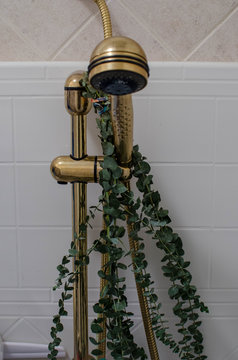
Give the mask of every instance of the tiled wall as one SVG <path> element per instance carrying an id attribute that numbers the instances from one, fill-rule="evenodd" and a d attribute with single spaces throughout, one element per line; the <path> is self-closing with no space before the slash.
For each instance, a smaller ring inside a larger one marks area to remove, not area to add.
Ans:
<path id="1" fill-rule="evenodd" d="M 134 96 L 135 128 L 135 143 L 139 143 L 143 152 L 151 162 L 156 186 L 160 190 L 164 207 L 169 209 L 175 229 L 183 236 L 187 259 L 191 259 L 191 272 L 202 296 L 209 306 L 210 314 L 203 319 L 206 351 L 210 360 L 238 360 L 237 334 L 238 330 L 238 279 L 237 275 L 238 227 L 238 147 L 237 143 L 238 85 L 238 66 L 234 64 L 194 63 L 151 63 L 151 76 L 148 87 Z M 59 186 L 51 176 L 49 168 L 52 159 L 61 154 L 70 154 L 70 119 L 64 108 L 63 93 L 64 80 L 74 69 L 87 67 L 85 63 L 0 63 L 0 260 L 0 333 L 6 341 L 48 342 L 52 315 L 56 310 L 57 295 L 50 290 L 56 276 L 56 266 L 67 249 L 71 238 L 71 186 Z M 150 265 L 160 296 L 165 302 L 165 311 L 171 317 L 171 306 L 166 295 L 167 281 L 161 276 L 159 252 L 149 240 L 147 248 Z M 145 342 L 132 273 L 128 273 L 128 294 L 131 309 L 135 314 L 134 334 L 142 346 Z M 89 270 L 89 304 L 98 298 L 98 281 L 95 275 L 101 259 L 95 257 Z M 93 113 L 88 120 L 88 154 L 100 154 L 95 123 Z M 72 328 L 72 303 L 68 304 L 70 316 L 65 322 L 64 345 L 72 356 L 73 343 Z M 88 204 L 96 204 L 100 186 L 92 183 L 89 187 Z M 163 346 L 159 345 L 161 360 L 177 360 Z M 89 244 L 94 239 L 101 225 L 101 219 L 97 217 L 95 230 L 89 234 Z M 90 309 L 90 318 L 94 315 Z"/>
<path id="2" fill-rule="evenodd" d="M 122 35 L 131 37 L 141 43 L 151 61 L 238 61 L 238 0 L 107 0 L 112 19 L 113 35 Z M 34 61 L 38 60 L 73 61 L 89 60 L 93 47 L 103 39 L 103 34 L 100 15 L 97 7 L 93 0 L 43 0 L 39 1 L 29 0 L 0 0 L 0 61 Z"/>

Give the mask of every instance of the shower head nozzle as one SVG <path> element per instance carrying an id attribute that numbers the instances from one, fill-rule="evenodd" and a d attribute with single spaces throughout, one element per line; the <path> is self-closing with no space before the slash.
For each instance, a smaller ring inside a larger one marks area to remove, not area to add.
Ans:
<path id="1" fill-rule="evenodd" d="M 149 73 L 149 69 L 146 56 L 140 45 L 135 41 L 126 37 L 109 37 L 98 44 L 94 50 L 91 57 L 88 69 L 90 83 L 95 88 L 111 95 L 124 95 L 139 91 L 146 86 Z"/>

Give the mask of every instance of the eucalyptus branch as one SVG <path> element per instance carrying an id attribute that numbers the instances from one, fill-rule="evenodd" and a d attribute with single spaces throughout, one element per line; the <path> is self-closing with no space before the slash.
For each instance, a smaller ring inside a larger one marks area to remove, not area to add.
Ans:
<path id="1" fill-rule="evenodd" d="M 169 295 L 171 299 L 176 299 L 177 303 L 173 309 L 175 315 L 180 318 L 180 323 L 175 325 L 182 327 L 178 331 L 183 335 L 183 339 L 179 343 L 184 346 L 180 352 L 181 359 L 187 359 L 194 358 L 193 352 L 199 356 L 196 359 L 202 360 L 208 358 L 204 355 L 202 355 L 203 349 L 202 343 L 203 339 L 202 335 L 198 328 L 202 323 L 198 321 L 199 313 L 194 313 L 194 309 L 198 309 L 202 312 L 208 312 L 208 308 L 200 300 L 200 296 L 196 294 L 197 290 L 195 286 L 191 284 L 192 276 L 188 270 L 189 262 L 184 261 L 183 257 L 184 253 L 181 238 L 167 225 L 170 221 L 168 211 L 159 207 L 160 200 L 160 196 L 158 192 L 151 189 L 153 175 L 148 175 L 150 171 L 150 167 L 143 156 L 139 152 L 139 147 L 135 145 L 133 155 L 133 167 L 134 165 L 133 175 L 139 179 L 136 184 L 139 191 L 143 194 L 142 206 L 143 222 L 145 223 L 149 233 L 152 234 L 153 238 L 158 240 L 156 246 L 166 252 L 161 262 L 168 262 L 162 268 L 164 275 L 170 278 L 172 285 L 169 289 Z M 193 322 L 185 328 L 186 321 Z M 185 308 L 183 306 L 187 301 L 190 305 Z"/>
<path id="2" fill-rule="evenodd" d="M 95 319 L 91 325 L 91 330 L 96 334 L 102 332 L 103 330 L 100 324 L 104 318 L 108 319 L 107 324 L 107 336 L 110 341 L 107 342 L 108 349 L 111 350 L 111 355 L 116 359 L 146 359 L 147 357 L 143 349 L 138 347 L 133 338 L 129 330 L 133 326 L 133 322 L 130 318 L 133 314 L 126 311 L 127 303 L 127 299 L 125 295 L 126 286 L 124 283 L 125 277 L 120 278 L 118 269 L 126 270 L 127 266 L 119 261 L 124 257 L 125 253 L 119 245 L 125 232 L 124 228 L 117 225 L 117 219 L 125 220 L 124 212 L 120 208 L 120 203 L 119 199 L 122 193 L 126 192 L 127 188 L 121 183 L 120 179 L 122 172 L 115 159 L 114 146 L 111 142 L 112 134 L 112 127 L 111 127 L 109 110 L 107 107 L 100 119 L 97 119 L 97 123 L 100 130 L 102 146 L 104 155 L 104 160 L 101 164 L 102 169 L 100 172 L 100 183 L 102 187 L 103 208 L 104 220 L 106 228 L 99 234 L 103 240 L 97 248 L 102 254 L 105 250 L 109 255 L 109 259 L 105 267 L 98 272 L 99 276 L 107 281 L 106 285 L 100 295 L 100 300 L 94 307 L 94 311 L 101 314 L 102 318 Z M 98 349 L 92 351 L 93 355 L 100 356 L 102 352 Z M 93 338 L 89 339 L 96 345 L 100 344 Z"/>
<path id="3" fill-rule="evenodd" d="M 207 308 L 201 300 L 196 288 L 191 282 L 192 276 L 188 269 L 190 263 L 184 260 L 184 252 L 181 238 L 168 225 L 171 221 L 168 215 L 168 211 L 160 207 L 160 194 L 152 189 L 153 177 L 150 173 L 150 167 L 139 151 L 138 145 L 133 148 L 132 175 L 138 179 L 136 185 L 141 194 L 141 198 L 135 199 L 134 193 L 128 190 L 121 179 L 122 171 L 118 165 L 115 151 L 110 112 L 110 99 L 104 94 L 92 88 L 85 74 L 81 84 L 85 89 L 84 96 L 92 99 L 95 111 L 99 116 L 96 120 L 100 133 L 100 137 L 104 158 L 100 165 L 102 169 L 99 175 L 99 180 L 102 190 L 98 205 L 90 208 L 86 223 L 81 225 L 80 238 L 75 237 L 67 254 L 63 258 L 61 263 L 57 268 L 59 273 L 54 290 L 64 286 L 58 305 L 59 309 L 58 314 L 53 317 L 54 325 L 51 329 L 51 336 L 53 340 L 49 345 L 49 359 L 56 360 L 57 348 L 61 341 L 58 333 L 64 329 L 60 318 L 67 315 L 64 304 L 72 295 L 73 285 L 82 265 L 88 265 L 91 253 L 96 252 L 109 255 L 107 261 L 103 268 L 98 271 L 98 276 L 105 280 L 105 285 L 101 291 L 99 300 L 93 307 L 95 313 L 99 315 L 91 324 L 91 330 L 96 335 L 102 333 L 106 324 L 107 347 L 111 352 L 112 359 L 121 360 L 147 359 L 145 351 L 135 343 L 131 330 L 133 325 L 132 314 L 127 310 L 128 302 L 126 296 L 125 276 L 120 276 L 120 271 L 125 271 L 127 267 L 122 260 L 127 256 L 132 255 L 133 261 L 133 270 L 138 284 L 143 290 L 143 294 L 147 299 L 153 329 L 156 337 L 166 345 L 182 359 L 204 360 L 208 357 L 203 354 L 203 336 L 199 329 L 201 324 L 198 311 L 207 312 Z M 173 308 L 174 315 L 179 317 L 178 332 L 183 338 L 177 343 L 169 332 L 166 320 L 161 312 L 161 305 L 156 294 L 150 274 L 147 270 L 147 263 L 144 251 L 145 245 L 141 234 L 143 230 L 152 238 L 156 240 L 156 246 L 164 252 L 162 260 L 162 269 L 164 276 L 170 280 L 171 285 L 168 291 L 170 298 L 177 301 Z M 103 212 L 105 227 L 84 256 L 77 251 L 77 242 L 84 238 L 86 230 L 97 211 Z M 132 228 L 129 235 L 138 245 L 138 249 L 126 251 L 123 239 L 125 232 L 125 226 L 120 223 L 125 222 Z M 96 348 L 91 353 L 99 359 L 102 359 L 102 352 L 98 347 L 105 339 L 98 340 L 90 336 L 90 340 Z M 67 266 L 72 258 L 74 264 L 73 271 L 69 270 Z"/>

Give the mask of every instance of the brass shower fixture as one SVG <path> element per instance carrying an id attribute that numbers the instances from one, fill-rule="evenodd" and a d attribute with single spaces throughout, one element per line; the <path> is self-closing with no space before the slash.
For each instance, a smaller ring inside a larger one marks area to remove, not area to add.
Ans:
<path id="1" fill-rule="evenodd" d="M 104 0 L 94 0 L 100 10 L 103 24 L 104 34 L 104 40 L 97 45 L 92 54 L 88 68 L 89 78 L 90 82 L 95 88 L 103 91 L 108 94 L 115 95 L 121 95 L 130 94 L 140 90 L 146 86 L 149 73 L 149 69 L 145 53 L 141 46 L 135 41 L 127 37 L 116 37 L 112 36 L 112 30 L 110 16 L 108 8 Z"/>
<path id="2" fill-rule="evenodd" d="M 89 80 L 94 88 L 101 90 L 108 94 L 115 95 L 122 95 L 134 93 L 142 89 L 146 86 L 149 73 L 149 69 L 145 53 L 139 44 L 135 41 L 127 37 L 109 37 L 100 42 L 94 50 L 91 56 L 90 63 L 88 67 Z"/>
<path id="3" fill-rule="evenodd" d="M 133 144 L 133 109 L 131 93 L 141 90 L 146 86 L 149 74 L 149 69 L 146 56 L 141 46 L 135 41 L 126 37 L 113 37 L 109 10 L 104 0 L 94 0 L 101 13 L 104 32 L 104 40 L 97 45 L 92 54 L 88 68 L 89 79 L 93 87 L 110 95 L 111 109 L 111 118 L 117 158 L 122 170 L 122 180 L 130 190 L 130 167 Z M 87 155 L 86 137 L 87 115 L 91 108 L 91 101 L 83 96 L 84 88 L 80 85 L 84 72 L 76 72 L 69 76 L 65 84 L 65 106 L 72 119 L 72 152 L 70 156 L 60 156 L 53 160 L 51 166 L 51 172 L 54 178 L 60 183 L 72 183 L 72 222 L 73 242 L 76 238 L 76 248 L 81 255 L 87 254 L 87 233 L 82 234 L 80 225 L 85 223 L 87 214 L 87 182 L 97 182 L 101 168 L 100 163 L 104 157 Z M 87 266 L 83 265 L 79 269 L 80 274 L 74 284 L 73 304 L 74 332 L 74 360 L 88 360 L 92 358 L 88 354 L 88 299 Z M 147 300 L 143 293 L 143 289 L 136 285 L 151 360 L 159 360 L 157 348 L 151 322 Z M 138 244 L 129 237 L 130 250 L 137 250 Z M 106 350 L 104 345 L 100 345 L 105 359 Z M 105 255 L 102 259 L 102 268 L 107 260 Z M 131 232 L 130 227 L 127 234 Z M 106 329 L 104 324 L 104 335 Z"/>

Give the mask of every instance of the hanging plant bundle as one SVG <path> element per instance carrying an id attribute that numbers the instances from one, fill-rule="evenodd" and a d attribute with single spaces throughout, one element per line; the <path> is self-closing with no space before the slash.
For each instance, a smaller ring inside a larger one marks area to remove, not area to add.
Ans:
<path id="1" fill-rule="evenodd" d="M 113 359 L 147 359 L 146 353 L 135 341 L 131 332 L 133 325 L 133 315 L 127 308 L 126 286 L 125 281 L 128 268 L 124 261 L 128 256 L 133 258 L 133 265 L 129 268 L 134 272 L 137 285 L 141 289 L 148 302 L 151 322 L 155 337 L 170 348 L 172 352 L 177 353 L 180 359 L 190 359 L 203 360 L 207 358 L 203 353 L 203 336 L 200 330 L 201 323 L 199 312 L 208 312 L 208 309 L 200 299 L 196 288 L 192 283 L 192 276 L 189 270 L 190 261 L 184 261 L 184 252 L 181 237 L 168 225 L 171 221 L 168 212 L 160 206 L 160 193 L 153 189 L 153 176 L 149 165 L 145 158 L 139 151 L 138 145 L 134 146 L 131 167 L 131 176 L 137 179 L 136 186 L 140 196 L 136 196 L 130 189 L 127 183 L 122 180 L 122 170 L 118 164 L 115 151 L 110 113 L 110 99 L 104 94 L 95 90 L 89 85 L 86 72 L 82 84 L 85 88 L 85 96 L 93 99 L 95 111 L 98 115 L 97 121 L 104 158 L 101 164 L 100 178 L 99 182 L 102 188 L 102 193 L 99 198 L 99 203 L 90 208 L 86 223 L 80 226 L 80 238 L 75 237 L 67 254 L 63 257 L 62 262 L 57 268 L 59 273 L 54 290 L 64 287 L 58 304 L 59 308 L 58 314 L 54 316 L 51 331 L 52 341 L 49 345 L 49 353 L 48 358 L 54 360 L 58 352 L 56 348 L 61 342 L 59 334 L 63 329 L 61 318 L 68 315 L 65 309 L 65 300 L 72 298 L 73 283 L 79 272 L 80 266 L 89 264 L 91 254 L 98 252 L 104 255 L 106 260 L 103 267 L 98 271 L 98 275 L 103 282 L 99 300 L 93 307 L 96 316 L 91 325 L 91 329 L 95 336 L 89 340 L 96 346 L 91 355 L 99 359 L 103 359 L 101 345 L 105 344 Z M 161 310 L 162 305 L 154 288 L 151 274 L 146 270 L 148 265 L 144 251 L 146 241 L 153 241 L 162 255 L 161 266 L 163 274 L 171 284 L 168 291 L 170 299 L 174 300 L 173 311 L 174 315 L 177 319 L 176 325 L 179 336 L 175 339 L 169 331 L 168 324 Z M 94 218 L 97 211 L 103 212 L 104 227 L 97 238 L 84 256 L 78 253 L 76 244 L 85 237 L 86 230 Z M 127 227 L 129 231 L 129 238 L 136 246 L 129 248 L 123 237 Z M 73 257 L 74 263 L 74 271 L 70 271 L 67 267 Z M 106 325 L 106 337 L 103 329 Z M 145 240 L 142 235 L 146 233 Z"/>

